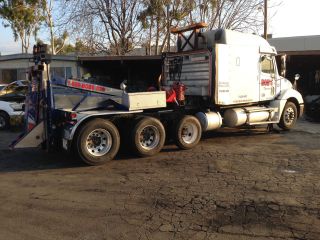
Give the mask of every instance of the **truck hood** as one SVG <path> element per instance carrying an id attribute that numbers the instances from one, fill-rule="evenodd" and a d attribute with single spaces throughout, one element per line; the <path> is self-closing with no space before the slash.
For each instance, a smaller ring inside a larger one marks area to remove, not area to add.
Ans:
<path id="1" fill-rule="evenodd" d="M 281 85 L 281 89 L 283 90 L 288 89 L 292 89 L 293 87 L 292 83 L 287 79 L 281 76 L 280 77 Z"/>

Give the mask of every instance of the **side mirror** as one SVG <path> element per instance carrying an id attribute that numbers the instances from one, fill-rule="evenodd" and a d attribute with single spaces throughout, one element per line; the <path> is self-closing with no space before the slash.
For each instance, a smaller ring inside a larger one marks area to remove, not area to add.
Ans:
<path id="1" fill-rule="evenodd" d="M 126 83 L 127 85 L 127 80 L 124 80 L 120 85 L 120 89 L 124 91 L 125 93 L 127 87 Z"/>
<path id="2" fill-rule="evenodd" d="M 301 77 L 300 74 L 295 74 L 295 79 L 294 77 L 295 81 L 298 81 L 300 78 Z"/>

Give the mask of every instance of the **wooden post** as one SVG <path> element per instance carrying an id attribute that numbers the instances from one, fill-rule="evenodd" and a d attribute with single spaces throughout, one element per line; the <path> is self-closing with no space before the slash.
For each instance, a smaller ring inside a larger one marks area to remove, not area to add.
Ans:
<path id="1" fill-rule="evenodd" d="M 264 0 L 264 37 L 267 41 L 268 35 L 268 8 L 267 1 L 269 0 Z"/>
<path id="2" fill-rule="evenodd" d="M 167 45 L 167 52 L 170 52 L 170 16 L 169 18 L 170 10 L 170 5 L 168 2 L 167 7 L 167 30 L 168 34 Z"/>

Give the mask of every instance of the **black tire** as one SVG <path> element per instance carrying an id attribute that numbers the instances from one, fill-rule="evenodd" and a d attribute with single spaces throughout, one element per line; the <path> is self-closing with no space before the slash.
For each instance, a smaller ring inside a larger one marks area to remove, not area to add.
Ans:
<path id="1" fill-rule="evenodd" d="M 137 156 L 146 157 L 151 156 L 156 154 L 161 151 L 164 145 L 165 141 L 165 130 L 163 125 L 158 119 L 150 117 L 145 117 L 138 120 L 131 132 L 131 141 L 132 149 Z"/>
<path id="2" fill-rule="evenodd" d="M 107 120 L 103 119 L 95 119 L 85 124 L 80 130 L 77 136 L 76 143 L 76 151 L 81 159 L 88 165 L 101 165 L 111 160 L 115 157 L 119 150 L 120 144 L 120 136 L 118 130 L 115 125 L 111 122 Z"/>
<path id="3" fill-rule="evenodd" d="M 196 146 L 199 142 L 201 138 L 202 134 L 202 130 L 201 125 L 199 121 L 196 117 L 188 115 L 186 116 L 185 116 L 180 120 L 176 126 L 175 133 L 175 142 L 177 146 L 181 149 L 185 150 L 190 149 Z"/>
<path id="4" fill-rule="evenodd" d="M 284 130 L 288 130 L 292 129 L 295 125 L 296 121 L 297 121 L 298 113 L 296 105 L 292 102 L 288 101 L 285 106 L 282 113 L 280 121 L 278 125 L 278 126 Z"/>
<path id="5" fill-rule="evenodd" d="M 5 112 L 0 112 L 0 130 L 4 130 L 9 128 L 10 126 L 10 119 L 9 115 Z"/>

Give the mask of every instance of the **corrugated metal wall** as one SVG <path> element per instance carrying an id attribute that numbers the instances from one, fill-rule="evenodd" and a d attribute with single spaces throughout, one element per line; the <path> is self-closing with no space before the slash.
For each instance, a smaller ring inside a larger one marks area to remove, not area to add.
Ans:
<path id="1" fill-rule="evenodd" d="M 201 51 L 199 52 L 184 52 L 179 54 L 169 55 L 166 59 L 164 65 L 164 81 L 165 85 L 170 86 L 175 82 L 180 80 L 187 87 L 186 91 L 186 95 L 197 96 L 211 96 L 211 90 L 210 88 L 211 84 L 211 69 L 212 59 L 210 51 Z"/>

